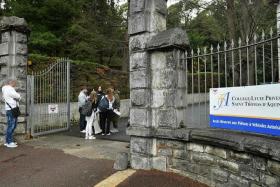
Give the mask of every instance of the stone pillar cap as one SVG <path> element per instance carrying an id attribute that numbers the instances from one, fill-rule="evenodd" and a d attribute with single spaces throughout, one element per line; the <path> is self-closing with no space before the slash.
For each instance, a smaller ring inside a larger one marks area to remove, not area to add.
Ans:
<path id="1" fill-rule="evenodd" d="M 30 32 L 30 28 L 29 30 L 27 23 L 24 18 L 20 18 L 15 16 L 7 17 L 5 16 L 1 18 L 0 23 L 0 28 L 2 31 L 5 30 L 15 30 L 19 32 L 28 33 Z"/>
<path id="2" fill-rule="evenodd" d="M 189 41 L 188 37 L 186 33 L 183 29 L 179 28 L 173 28 L 159 33 L 153 37 L 152 38 L 147 44 L 147 49 L 150 50 L 164 49 L 174 47 L 182 49 L 187 49 L 187 48 L 189 45 Z"/>

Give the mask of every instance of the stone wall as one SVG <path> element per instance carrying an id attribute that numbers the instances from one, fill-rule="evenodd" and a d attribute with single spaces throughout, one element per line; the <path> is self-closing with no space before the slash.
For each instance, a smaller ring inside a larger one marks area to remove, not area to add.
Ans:
<path id="1" fill-rule="evenodd" d="M 162 140 L 157 141 L 157 154 L 167 160 L 166 171 L 168 170 L 180 173 L 209 185 L 210 186 L 222 187 L 226 186 L 251 187 L 263 186 L 272 187 L 276 187 L 280 185 L 280 162 L 243 152 L 239 152 L 229 149 L 219 148 L 215 146 L 205 145 L 197 143 Z"/>
<path id="2" fill-rule="evenodd" d="M 144 140 L 140 133 L 131 139 L 131 155 L 132 167 L 136 169 L 156 169 L 166 171 L 176 172 L 214 187 L 234 186 L 243 187 L 257 187 L 261 186 L 270 187 L 276 187 L 280 186 L 280 149 L 279 140 L 275 138 L 260 136 L 242 134 L 230 131 L 209 129 L 205 130 L 197 130 L 181 129 L 170 131 L 156 129 L 150 133 L 150 137 L 146 136 Z M 150 144 L 152 139 L 154 144 Z"/>
<path id="3" fill-rule="evenodd" d="M 27 47 L 27 43 L 29 31 L 27 27 L 27 24 L 23 18 L 13 17 L 3 17 L 0 21 L 1 36 L 0 47 L 0 86 L 2 87 L 9 78 L 13 78 L 17 80 L 17 84 L 16 91 L 21 94 L 22 99 L 20 103 L 20 108 L 22 115 L 18 119 L 18 126 L 16 130 L 19 133 L 24 133 L 26 126 L 26 116 L 25 118 L 26 110 L 26 87 L 27 75 L 26 71 L 27 61 L 27 53 L 28 55 Z M 2 99 L 1 99 L 0 104 L 0 109 L 1 113 L 0 118 L 0 132 L 3 132 L 6 125 L 6 118 L 5 114 L 4 103 Z M 0 99 L 2 98 L 2 94 L 0 89 Z"/>
<path id="4" fill-rule="evenodd" d="M 201 130 L 190 125 L 187 105 L 192 103 L 186 93 L 187 84 L 185 59 L 185 52 L 189 42 L 185 31 L 178 29 L 165 30 L 166 0 L 130 0 L 129 24 L 130 46 L 130 86 L 131 98 L 130 121 L 131 125 L 126 131 L 131 137 L 131 167 L 135 169 L 156 169 L 164 171 L 173 171 L 188 176 L 211 186 L 254 187 L 262 186 L 273 187 L 280 186 L 280 142 L 279 138 L 214 129 L 209 129 L 207 121 Z"/>

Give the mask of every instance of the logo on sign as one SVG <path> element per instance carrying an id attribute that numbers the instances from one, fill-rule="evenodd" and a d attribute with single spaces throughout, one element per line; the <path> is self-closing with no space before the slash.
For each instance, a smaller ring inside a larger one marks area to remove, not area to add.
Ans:
<path id="1" fill-rule="evenodd" d="M 229 105 L 229 100 L 230 92 L 225 93 L 221 94 L 218 94 L 218 92 L 215 88 L 215 90 L 213 90 L 214 95 L 216 96 L 216 100 L 213 106 L 214 111 L 215 110 L 219 110 L 221 108 Z"/>

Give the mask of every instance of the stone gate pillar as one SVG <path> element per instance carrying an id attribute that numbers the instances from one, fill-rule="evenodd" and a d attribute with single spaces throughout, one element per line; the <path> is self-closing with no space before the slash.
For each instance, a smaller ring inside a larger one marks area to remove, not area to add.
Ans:
<path id="1" fill-rule="evenodd" d="M 0 82 L 1 88 L 9 78 L 13 78 L 17 80 L 17 86 L 16 90 L 21 94 L 22 99 L 20 102 L 20 108 L 22 115 L 18 118 L 18 122 L 17 133 L 24 133 L 26 126 L 26 120 L 25 116 L 26 110 L 26 103 L 27 65 L 27 38 L 29 31 L 26 21 L 22 18 L 14 17 L 3 17 L 0 21 L 1 36 L 0 47 Z M 5 114 L 4 103 L 2 99 L 2 94 L 0 89 L 1 104 L 0 109 L 1 109 L 0 122 L 0 133 L 3 134 L 6 124 L 6 118 Z"/>
<path id="2" fill-rule="evenodd" d="M 160 134 L 167 134 L 175 129 L 185 125 L 184 112 L 186 108 L 184 99 L 186 90 L 185 81 L 186 68 L 184 60 L 180 60 L 184 55 L 184 50 L 188 42 L 185 32 L 180 29 L 174 29 L 166 31 L 166 23 L 167 7 L 166 0 L 130 0 L 129 25 L 129 29 L 130 41 L 129 45 L 130 53 L 130 90 L 131 96 L 130 123 L 131 125 L 127 132 L 131 137 L 131 167 L 137 169 L 155 169 L 166 170 L 166 157 L 157 156 L 157 137 L 161 136 Z"/>

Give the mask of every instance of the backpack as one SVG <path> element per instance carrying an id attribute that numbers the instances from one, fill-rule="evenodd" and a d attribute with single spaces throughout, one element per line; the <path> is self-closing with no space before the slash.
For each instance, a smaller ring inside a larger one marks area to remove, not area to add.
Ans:
<path id="1" fill-rule="evenodd" d="M 92 114 L 92 109 L 93 111 L 92 106 L 92 102 L 90 101 L 86 101 L 85 105 L 82 107 L 81 114 L 85 115 L 86 116 L 91 116 Z"/>
<path id="2" fill-rule="evenodd" d="M 107 111 L 109 107 L 109 101 L 108 100 L 104 95 L 100 101 L 99 100 L 98 109 L 102 112 L 106 112 Z"/>

